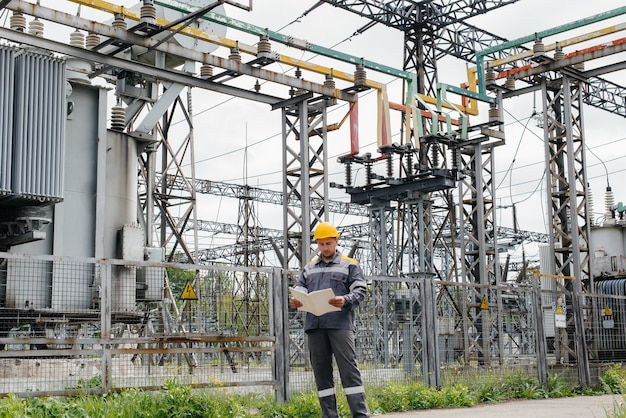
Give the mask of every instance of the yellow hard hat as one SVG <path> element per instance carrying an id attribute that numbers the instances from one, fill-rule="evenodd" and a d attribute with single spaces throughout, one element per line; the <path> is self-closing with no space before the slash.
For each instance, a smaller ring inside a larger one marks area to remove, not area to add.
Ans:
<path id="1" fill-rule="evenodd" d="M 316 228 L 314 234 L 314 240 L 335 237 L 333 238 L 338 238 L 339 234 L 335 226 L 328 222 L 321 222 Z"/>

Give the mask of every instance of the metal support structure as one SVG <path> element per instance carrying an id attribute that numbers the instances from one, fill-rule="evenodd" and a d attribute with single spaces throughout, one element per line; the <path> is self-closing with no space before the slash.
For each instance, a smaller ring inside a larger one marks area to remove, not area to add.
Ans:
<path id="1" fill-rule="evenodd" d="M 326 100 L 309 103 L 310 94 L 300 95 L 282 105 L 283 180 L 283 234 L 284 238 L 283 265 L 285 269 L 300 268 L 309 261 L 312 255 L 312 231 L 318 223 L 328 220 L 328 183 L 326 146 L 327 136 Z M 323 204 L 319 205 L 305 204 L 299 207 L 294 207 L 289 204 L 294 198 L 304 202 L 310 202 L 315 199 Z"/>
<path id="2" fill-rule="evenodd" d="M 494 243 L 495 218 L 494 199 L 495 187 L 491 178 L 494 167 L 492 145 L 477 144 L 469 147 L 462 153 L 464 157 L 462 172 L 463 176 L 459 188 L 459 200 L 462 204 L 461 208 L 460 231 L 462 266 L 462 275 L 468 283 L 483 285 L 471 288 L 474 294 L 469 306 L 472 326 L 475 330 L 475 345 L 480 363 L 489 364 L 493 359 L 500 360 L 501 352 L 502 325 L 499 319 L 500 312 L 489 307 L 493 304 L 498 304 L 501 298 L 496 294 L 490 294 L 488 285 L 495 286 L 499 284 L 499 269 L 497 265 L 497 247 Z"/>
<path id="3" fill-rule="evenodd" d="M 253 271 L 234 276 L 232 293 L 233 301 L 233 317 L 240 319 L 245 326 L 243 333 L 247 336 L 258 336 L 268 332 L 269 326 L 267 317 L 262 315 L 260 302 L 267 291 L 262 288 L 264 281 L 260 277 L 259 273 Z M 259 267 L 264 265 L 262 257 L 263 253 L 260 249 L 261 236 L 255 209 L 255 203 L 248 192 L 248 188 L 244 188 L 244 193 L 239 199 L 239 216 L 236 240 L 235 265 L 249 267 Z"/>
<path id="4" fill-rule="evenodd" d="M 370 271 L 370 275 L 391 276 L 396 274 L 394 262 L 395 258 L 393 210 L 390 206 L 382 204 L 370 207 L 371 249 L 372 253 Z M 390 305 L 392 300 L 397 297 L 394 287 L 394 283 L 384 282 L 376 282 L 371 289 L 371 296 L 373 309 L 371 322 L 377 328 L 372 330 L 374 347 L 395 347 L 394 341 L 399 330 L 391 328 L 394 321 L 389 320 L 394 313 Z M 382 357 L 378 359 L 386 366 L 393 364 L 397 361 L 396 355 L 400 355 L 396 350 L 377 350 L 378 354 Z"/>
<path id="5" fill-rule="evenodd" d="M 582 300 L 583 282 L 592 281 L 590 273 L 589 243 L 590 229 L 587 201 L 587 186 L 584 135 L 582 123 L 582 83 L 563 74 L 562 83 L 548 85 L 545 81 L 542 86 L 546 164 L 548 168 L 547 185 L 549 192 L 548 201 L 552 227 L 550 234 L 550 242 L 554 252 L 555 274 L 562 276 L 572 276 L 576 279 L 565 285 L 573 296 L 566 302 L 573 308 L 568 311 L 568 346 L 564 349 L 576 358 L 580 384 L 590 385 L 589 350 L 583 336 L 585 318 L 589 313 L 584 309 Z"/>

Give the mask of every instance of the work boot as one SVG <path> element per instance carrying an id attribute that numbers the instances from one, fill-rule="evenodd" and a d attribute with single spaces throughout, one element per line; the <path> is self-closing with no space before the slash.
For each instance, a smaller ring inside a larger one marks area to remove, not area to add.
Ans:
<path id="1" fill-rule="evenodd" d="M 370 418 L 370 412 L 366 400 L 365 394 L 361 392 L 352 394 L 346 396 L 353 418 Z"/>
<path id="2" fill-rule="evenodd" d="M 339 416 L 337 408 L 336 397 L 334 394 L 319 398 L 318 397 L 321 408 L 322 412 L 322 418 L 338 418 Z"/>

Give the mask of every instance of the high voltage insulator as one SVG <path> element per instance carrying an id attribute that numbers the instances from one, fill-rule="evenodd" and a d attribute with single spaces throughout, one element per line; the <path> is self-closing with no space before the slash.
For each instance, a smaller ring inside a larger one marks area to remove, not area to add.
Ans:
<path id="1" fill-rule="evenodd" d="M 123 131 L 125 127 L 125 109 L 119 104 L 112 107 L 111 110 L 111 129 L 117 131 Z"/>
<path id="2" fill-rule="evenodd" d="M 122 30 L 125 31 L 127 30 L 127 24 L 126 22 L 123 14 L 115 14 L 114 20 L 112 21 L 111 25 L 113 28 L 117 28 Z"/>
<path id="3" fill-rule="evenodd" d="M 84 50 L 85 46 L 85 35 L 81 32 L 78 30 L 76 30 L 70 34 L 70 45 L 76 47 L 83 48 Z"/>
<path id="4" fill-rule="evenodd" d="M 536 39 L 534 44 L 533 46 L 533 50 L 534 54 L 541 54 L 545 53 L 545 46 L 542 41 L 541 39 Z"/>
<path id="5" fill-rule="evenodd" d="M 615 201 L 613 192 L 611 187 L 607 186 L 605 194 L 605 210 L 607 215 L 611 214 L 611 218 L 615 207 Z"/>
<path id="6" fill-rule="evenodd" d="M 29 26 L 28 30 L 29 34 L 39 37 L 43 37 L 44 27 L 44 23 L 37 19 L 33 19 L 29 24 Z"/>
<path id="7" fill-rule="evenodd" d="M 26 29 L 26 20 L 23 14 L 18 12 L 14 12 L 10 18 L 10 28 L 17 31 L 24 32 Z"/>
<path id="8" fill-rule="evenodd" d="M 492 68 L 488 68 L 485 75 L 485 80 L 487 84 L 491 84 L 491 83 L 495 82 L 496 78 L 496 73 Z"/>
<path id="9" fill-rule="evenodd" d="M 555 52 L 554 56 L 554 60 L 559 61 L 559 60 L 563 60 L 565 57 L 564 51 L 563 51 L 561 46 L 557 43 Z"/>
<path id="10" fill-rule="evenodd" d="M 240 51 L 237 47 L 233 47 L 235 48 L 231 48 L 231 51 L 229 56 L 228 59 L 236 62 L 241 63 L 241 59 L 242 59 Z"/>
<path id="11" fill-rule="evenodd" d="M 85 41 L 85 46 L 90 49 L 94 48 L 100 44 L 100 36 L 94 33 L 90 33 L 86 36 Z"/>
<path id="12" fill-rule="evenodd" d="M 267 36 L 263 36 L 258 43 L 257 50 L 257 57 L 269 57 L 271 54 L 271 44 Z"/>
<path id="13" fill-rule="evenodd" d="M 345 176 L 346 186 L 349 187 L 352 185 L 352 161 L 350 160 L 346 163 L 345 168 Z"/>
<path id="14" fill-rule="evenodd" d="M 324 83 L 323 82 L 324 87 L 335 89 L 336 82 L 335 84 L 335 82 L 332 74 L 326 74 L 325 78 Z"/>
<path id="15" fill-rule="evenodd" d="M 366 76 L 366 72 L 362 63 L 358 64 L 356 69 L 354 73 L 354 85 L 357 87 L 362 87 L 366 86 L 367 80 Z"/>
<path id="16" fill-rule="evenodd" d="M 140 9 L 140 13 L 141 21 L 147 23 L 152 24 L 156 24 L 157 12 L 156 8 L 151 0 L 144 0 L 144 5 Z"/>
<path id="17" fill-rule="evenodd" d="M 505 82 L 505 88 L 509 90 L 514 90 L 515 88 L 515 78 L 514 78 L 511 76 L 507 76 Z"/>
<path id="18" fill-rule="evenodd" d="M 213 66 L 212 66 L 208 64 L 202 64 L 200 68 L 200 77 L 203 78 L 208 78 L 213 76 Z"/>
<path id="19" fill-rule="evenodd" d="M 490 104 L 489 110 L 488 111 L 489 121 L 498 121 L 499 119 L 499 111 L 498 107 L 494 104 Z"/>

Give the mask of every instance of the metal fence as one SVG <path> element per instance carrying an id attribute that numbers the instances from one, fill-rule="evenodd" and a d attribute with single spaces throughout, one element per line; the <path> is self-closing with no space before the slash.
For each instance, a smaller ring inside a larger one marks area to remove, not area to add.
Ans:
<path id="1" fill-rule="evenodd" d="M 278 269 L 137 262 L 0 253 L 0 394 L 14 393 L 19 396 L 67 395 L 82 392 L 104 393 L 128 388 L 161 389 L 167 380 L 196 387 L 261 392 L 286 400 L 292 393 L 315 389 L 303 327 L 303 313 L 287 309 L 288 287 L 298 273 Z M 623 282 L 604 282 L 582 295 L 572 295 L 561 282 L 546 287 L 538 283 L 487 286 L 441 281 L 418 277 L 368 277 L 369 295 L 358 311 L 357 352 L 366 387 L 377 386 L 386 382 L 440 385 L 470 381 L 516 370 L 542 378 L 551 373 L 580 382 L 587 367 L 594 383 L 605 364 L 626 360 L 626 296 Z M 578 330 L 573 319 L 573 304 L 580 302 L 584 327 Z M 578 341 L 584 341 L 585 359 L 581 368 Z"/>

